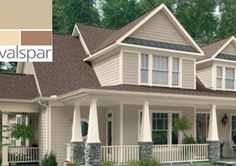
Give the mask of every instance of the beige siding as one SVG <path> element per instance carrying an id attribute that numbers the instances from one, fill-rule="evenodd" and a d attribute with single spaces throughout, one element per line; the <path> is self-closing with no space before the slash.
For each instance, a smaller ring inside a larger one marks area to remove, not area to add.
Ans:
<path id="1" fill-rule="evenodd" d="M 25 74 L 33 74 L 34 73 L 33 70 L 33 63 L 31 62 L 26 62 L 24 63 L 23 72 Z"/>
<path id="2" fill-rule="evenodd" d="M 139 70 L 138 65 L 139 67 L 138 62 L 138 55 L 139 55 L 138 53 L 124 52 L 123 55 L 123 83 L 126 84 L 138 84 L 138 76 Z"/>
<path id="3" fill-rule="evenodd" d="M 231 42 L 222 52 L 224 54 L 236 55 L 236 48 L 235 44 Z"/>
<path id="4" fill-rule="evenodd" d="M 212 85 L 213 78 L 212 73 L 212 67 L 209 67 L 205 68 L 197 70 L 197 75 L 198 77 L 202 82 L 205 86 L 205 87 L 209 88 L 213 88 Z"/>
<path id="5" fill-rule="evenodd" d="M 180 32 L 174 25 L 167 16 L 164 12 L 160 11 L 154 16 L 145 23 L 137 30 L 133 33 L 130 37 L 145 39 L 149 40 L 153 40 L 157 41 L 173 43 L 185 45 L 189 45 L 188 44 L 183 36 Z"/>
<path id="6" fill-rule="evenodd" d="M 120 58 L 119 54 L 115 54 L 99 62 L 94 63 L 93 66 L 93 67 L 98 78 L 102 86 L 111 85 L 115 85 L 120 83 Z"/>
<path id="7" fill-rule="evenodd" d="M 40 160 L 42 159 L 47 150 L 47 133 L 46 120 L 47 122 L 46 117 L 47 119 L 46 114 L 46 109 L 44 109 L 40 111 L 38 119 L 38 138 L 39 150 L 39 154 Z"/>
<path id="8" fill-rule="evenodd" d="M 182 59 L 182 87 L 185 89 L 194 89 L 195 87 L 195 74 L 194 76 L 195 71 L 194 71 L 195 69 L 194 64 L 195 66 L 194 60 L 188 59 Z"/>

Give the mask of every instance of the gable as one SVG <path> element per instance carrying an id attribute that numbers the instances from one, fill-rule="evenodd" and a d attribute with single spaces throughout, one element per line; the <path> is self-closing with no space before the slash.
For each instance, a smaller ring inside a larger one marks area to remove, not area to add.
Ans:
<path id="1" fill-rule="evenodd" d="M 224 49 L 223 49 L 221 53 L 224 54 L 232 55 L 236 55 L 236 43 L 235 45 L 234 41 L 230 41 L 232 42 Z"/>
<path id="2" fill-rule="evenodd" d="M 150 40 L 158 41 L 162 42 L 169 43 L 184 45 L 189 45 L 187 41 L 181 33 L 171 21 L 165 13 L 162 10 L 157 13 L 140 27 L 134 32 L 130 35 L 130 37 L 143 39 Z"/>

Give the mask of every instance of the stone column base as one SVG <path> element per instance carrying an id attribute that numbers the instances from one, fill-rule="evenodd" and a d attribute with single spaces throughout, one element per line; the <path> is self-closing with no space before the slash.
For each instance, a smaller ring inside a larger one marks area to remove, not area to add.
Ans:
<path id="1" fill-rule="evenodd" d="M 209 144 L 208 151 L 208 157 L 211 163 L 212 161 L 212 163 L 220 159 L 220 153 L 221 151 L 220 146 L 220 142 L 218 141 L 208 141 L 207 143 Z"/>
<path id="2" fill-rule="evenodd" d="M 152 158 L 153 156 L 153 143 L 151 142 L 138 142 L 139 146 L 140 146 L 139 151 L 139 159 L 142 160 L 149 158 Z"/>
<path id="3" fill-rule="evenodd" d="M 85 150 L 85 165 L 88 166 L 99 166 L 99 165 L 101 161 L 102 154 L 101 153 L 101 144 L 99 143 L 86 143 Z"/>
<path id="4" fill-rule="evenodd" d="M 85 163 L 85 156 L 84 152 L 85 146 L 84 142 L 71 142 L 71 154 L 70 158 L 71 162 L 75 164 L 84 165 Z"/>

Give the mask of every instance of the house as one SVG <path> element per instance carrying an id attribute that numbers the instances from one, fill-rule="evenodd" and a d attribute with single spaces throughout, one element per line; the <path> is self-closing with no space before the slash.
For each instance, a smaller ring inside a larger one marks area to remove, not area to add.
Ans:
<path id="1" fill-rule="evenodd" d="M 232 155 L 232 144 L 236 134 L 236 80 L 236 38 L 232 37 L 209 44 L 197 44 L 186 31 L 164 4 L 150 11 L 118 30 L 76 23 L 72 35 L 53 35 L 54 59 L 53 63 L 17 63 L 17 74 L 0 74 L 0 110 L 12 114 L 2 114 L 2 125 L 25 122 L 27 124 L 33 125 L 37 132 L 34 140 L 25 140 L 24 145 L 18 140 L 12 140 L 12 146 L 2 148 L 2 165 L 6 166 L 10 163 L 19 162 L 36 162 L 42 159 L 45 153 L 52 151 L 56 154 L 59 166 L 63 165 L 65 161 L 70 161 L 75 163 L 97 165 L 101 160 L 106 161 L 110 160 L 118 164 L 122 164 L 132 160 L 139 160 L 152 157 L 165 163 L 216 161 L 220 158 L 222 150 L 224 156 Z M 198 144 L 183 144 L 183 134 L 173 132 L 173 127 L 177 119 L 186 116 L 192 123 L 192 128 L 186 134 L 193 137 Z M 3 138 L 2 143 L 9 143 L 9 140 Z M 24 154 L 25 158 L 16 158 L 20 154 Z M 3 136 L 8 136 L 7 132 L 3 131 Z M 224 143 L 223 150 L 219 146 Z"/>

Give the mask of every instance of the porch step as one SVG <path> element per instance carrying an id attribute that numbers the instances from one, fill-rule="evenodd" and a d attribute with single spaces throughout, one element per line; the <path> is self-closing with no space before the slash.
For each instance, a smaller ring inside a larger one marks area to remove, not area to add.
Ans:
<path id="1" fill-rule="evenodd" d="M 236 159 L 221 159 L 223 160 L 216 161 L 214 164 L 217 166 L 236 166 Z"/>

